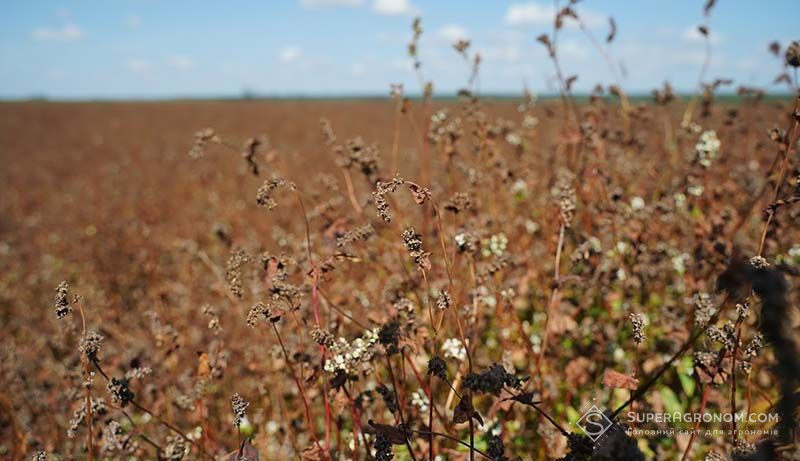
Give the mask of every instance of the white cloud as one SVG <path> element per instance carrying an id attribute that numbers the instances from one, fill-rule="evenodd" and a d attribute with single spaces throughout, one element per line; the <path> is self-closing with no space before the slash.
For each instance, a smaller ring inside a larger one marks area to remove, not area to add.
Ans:
<path id="1" fill-rule="evenodd" d="M 469 39 L 469 32 L 463 27 L 456 24 L 446 24 L 440 28 L 437 34 L 440 38 L 450 43 L 454 43 L 460 40 L 465 40 Z"/>
<path id="2" fill-rule="evenodd" d="M 418 9 L 407 0 L 374 0 L 373 7 L 374 11 L 379 14 L 389 16 L 410 16 L 417 13 Z"/>
<path id="3" fill-rule="evenodd" d="M 125 67 L 134 73 L 143 75 L 148 73 L 152 70 L 152 66 L 150 62 L 146 60 L 137 58 L 130 58 L 125 63 Z"/>
<path id="4" fill-rule="evenodd" d="M 520 26 L 527 25 L 551 25 L 555 18 L 555 8 L 551 5 L 544 5 L 534 2 L 522 3 L 511 4 L 506 11 L 505 22 L 510 25 Z M 580 19 L 587 27 L 592 28 L 598 27 L 607 23 L 607 18 L 599 14 L 589 10 L 572 7 Z M 564 23 L 566 27 L 576 27 L 577 23 L 572 18 L 566 18 Z"/>
<path id="5" fill-rule="evenodd" d="M 351 71 L 352 75 L 358 77 L 363 76 L 366 72 L 367 69 L 365 65 L 361 63 L 354 63 L 351 67 Z"/>
<path id="6" fill-rule="evenodd" d="M 488 47 L 481 51 L 482 56 L 486 61 L 496 60 L 515 64 L 520 62 L 522 57 L 522 48 L 516 45 L 510 44 L 509 45 Z"/>
<path id="7" fill-rule="evenodd" d="M 125 20 L 125 26 L 129 28 L 130 29 L 137 29 L 141 24 L 141 18 L 137 15 L 129 15 Z"/>
<path id="8" fill-rule="evenodd" d="M 302 50 L 298 47 L 294 46 L 288 46 L 279 51 L 279 60 L 284 63 L 289 63 L 298 60 L 302 54 Z"/>
<path id="9" fill-rule="evenodd" d="M 553 8 L 549 6 L 542 6 L 536 3 L 515 4 L 510 5 L 506 12 L 505 21 L 511 25 L 520 25 L 543 24 L 551 23 L 554 19 Z"/>
<path id="10" fill-rule="evenodd" d="M 559 53 L 574 60 L 579 61 L 583 60 L 589 57 L 589 44 L 583 44 L 583 42 L 579 42 L 572 40 L 566 40 L 559 43 L 558 48 Z"/>
<path id="11" fill-rule="evenodd" d="M 305 8 L 313 8 L 336 7 L 355 7 L 363 5 L 363 0 L 300 0 L 300 4 Z"/>
<path id="12" fill-rule="evenodd" d="M 395 58 L 390 61 L 390 67 L 395 70 L 411 72 L 414 72 L 414 67 L 413 63 L 410 59 L 406 58 Z"/>
<path id="13" fill-rule="evenodd" d="M 689 42 L 704 42 L 705 37 L 701 34 L 696 26 L 691 26 L 684 30 L 682 36 L 683 40 Z M 709 39 L 712 44 L 718 44 L 722 42 L 724 38 L 724 36 L 709 30 Z"/>
<path id="14" fill-rule="evenodd" d="M 66 23 L 60 27 L 39 27 L 33 30 L 32 37 L 37 40 L 44 41 L 74 41 L 83 38 L 85 35 L 82 29 L 78 26 L 72 23 Z"/>
<path id="15" fill-rule="evenodd" d="M 173 69 L 184 71 L 193 69 L 195 66 L 195 62 L 190 58 L 186 56 L 180 55 L 176 55 L 168 58 L 168 63 Z"/>

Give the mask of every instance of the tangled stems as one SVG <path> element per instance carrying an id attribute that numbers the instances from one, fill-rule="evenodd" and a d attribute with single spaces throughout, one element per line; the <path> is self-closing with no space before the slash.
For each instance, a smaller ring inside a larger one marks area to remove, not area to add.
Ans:
<path id="1" fill-rule="evenodd" d="M 297 387 L 304 405 L 305 414 L 309 430 L 309 433 L 316 446 L 321 449 L 319 442 L 314 431 L 314 427 L 309 404 L 305 391 L 305 389 L 302 383 L 297 376 L 294 368 L 275 322 L 270 322 L 278 340 L 283 354 L 291 375 Z"/>
<path id="2" fill-rule="evenodd" d="M 200 451 L 204 457 L 211 457 L 211 455 L 200 445 L 189 437 L 181 430 L 172 424 L 168 422 L 152 411 L 142 405 L 132 398 L 129 402 L 136 408 L 152 417 L 160 424 L 166 427 L 176 433 L 181 437 Z M 97 360 L 92 359 L 91 361 L 107 382 L 111 381 L 110 377 L 106 374 L 100 365 Z M 131 418 L 123 411 L 127 418 Z M 152 443 L 152 445 L 158 446 Z"/>
<path id="3" fill-rule="evenodd" d="M 84 383 L 85 391 L 85 408 L 88 433 L 87 438 L 87 460 L 92 461 L 93 457 L 93 426 L 91 406 L 91 387 L 90 358 L 85 354 L 81 354 L 81 361 L 83 365 L 85 378 L 86 382 Z M 82 325 L 82 337 L 85 342 L 87 336 L 87 332 L 85 316 L 82 307 L 82 303 L 78 302 L 77 305 Z"/>
<path id="4" fill-rule="evenodd" d="M 413 430 L 412 428 L 412 432 L 422 435 L 441 437 L 455 442 L 463 446 L 470 448 L 471 459 L 474 459 L 474 453 L 478 453 L 486 459 L 493 460 L 488 454 L 477 448 L 475 448 L 473 443 L 468 444 L 457 438 L 444 433 L 437 432 L 431 431 L 427 431 Z"/>
<path id="5" fill-rule="evenodd" d="M 403 414 L 403 405 L 398 393 L 398 388 L 397 383 L 391 362 L 391 358 L 387 355 L 386 357 L 387 365 L 394 393 L 400 401 L 397 407 L 397 413 L 400 423 L 401 427 L 405 430 L 406 426 Z M 404 437 L 405 444 L 407 448 L 412 461 L 416 461 L 416 457 L 410 443 L 408 437 Z M 430 401 L 429 404 L 433 404 Z"/>
<path id="6" fill-rule="evenodd" d="M 630 398 L 616 409 L 612 415 L 612 419 L 616 417 L 629 405 L 643 396 L 673 364 L 673 363 L 691 348 L 695 343 L 706 331 L 706 327 L 700 327 L 695 332 L 673 356 L 644 384 L 640 386 L 637 390 L 633 392 Z M 719 309 L 705 325 L 710 325 L 714 324 L 726 309 L 729 299 L 727 295 L 723 300 Z"/>

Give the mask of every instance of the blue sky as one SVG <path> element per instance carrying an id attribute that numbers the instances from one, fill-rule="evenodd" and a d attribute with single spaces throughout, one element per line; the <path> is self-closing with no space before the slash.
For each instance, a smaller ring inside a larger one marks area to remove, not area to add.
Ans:
<path id="1" fill-rule="evenodd" d="M 405 50 L 414 14 L 422 17 L 424 31 L 421 47 L 424 77 L 434 81 L 438 94 L 451 93 L 466 84 L 468 67 L 449 45 L 458 37 L 467 37 L 484 58 L 479 85 L 480 92 L 519 94 L 524 84 L 542 94 L 553 90 L 553 68 L 535 37 L 551 29 L 551 1 L 383 0 L 294 0 L 226 1 L 84 0 L 80 1 L 18 0 L 6 2 L 0 20 L 0 98 L 43 96 L 69 99 L 234 96 L 248 90 L 267 95 L 312 95 L 387 94 L 390 83 L 404 83 L 409 93 L 420 91 Z M 703 21 L 703 1 L 675 0 L 586 0 L 577 7 L 592 35 L 605 46 L 609 14 L 618 24 L 618 37 L 605 51 L 628 70 L 618 83 L 632 92 L 647 91 L 667 80 L 680 90 L 695 89 L 705 47 L 694 29 Z M 738 84 L 758 86 L 774 91 L 784 90 L 771 84 L 782 63 L 766 51 L 769 41 L 777 40 L 784 45 L 800 38 L 800 1 L 719 0 L 710 19 L 714 52 L 708 77 L 730 77 Z M 568 26 L 560 36 L 560 52 L 565 74 L 579 74 L 575 87 L 579 92 L 616 81 L 607 64 L 587 36 L 576 27 Z"/>

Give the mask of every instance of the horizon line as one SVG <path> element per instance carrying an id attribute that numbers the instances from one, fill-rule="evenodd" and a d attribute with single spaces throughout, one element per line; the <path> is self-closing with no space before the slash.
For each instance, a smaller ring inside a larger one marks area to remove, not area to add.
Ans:
<path id="1" fill-rule="evenodd" d="M 98 102 L 153 102 L 230 101 L 279 101 L 283 100 L 310 101 L 363 100 L 383 100 L 392 98 L 388 93 L 326 93 L 318 94 L 297 92 L 299 93 L 272 94 L 245 91 L 240 94 L 198 95 L 125 96 L 93 96 L 79 97 L 39 95 L 15 96 L 0 96 L 0 103 L 42 102 L 65 103 Z M 483 99 L 516 100 L 524 97 L 524 92 L 486 92 L 474 94 Z M 764 90 L 763 97 L 767 99 L 779 99 L 785 97 L 793 97 L 793 93 L 786 91 L 772 91 Z M 462 97 L 458 92 L 447 92 L 432 96 L 432 100 L 453 100 Z M 715 96 L 727 99 L 743 99 L 746 98 L 735 91 L 718 91 Z M 651 91 L 633 91 L 626 94 L 630 99 L 652 98 L 653 94 Z M 558 99 L 562 96 L 557 92 L 546 92 L 544 93 L 534 93 L 535 99 L 546 100 Z M 677 91 L 673 94 L 677 98 L 689 98 L 699 95 L 695 91 Z M 588 99 L 594 94 L 590 92 L 576 92 L 571 95 L 579 99 Z M 404 97 L 413 100 L 423 99 L 422 93 L 405 94 Z M 605 92 L 599 97 L 612 97 L 609 93 Z"/>

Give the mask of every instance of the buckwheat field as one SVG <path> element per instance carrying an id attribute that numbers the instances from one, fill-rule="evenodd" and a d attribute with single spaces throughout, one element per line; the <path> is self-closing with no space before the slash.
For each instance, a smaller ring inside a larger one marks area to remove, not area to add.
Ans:
<path id="1" fill-rule="evenodd" d="M 524 89 L 514 98 L 483 97 L 475 89 L 483 64 L 474 44 L 459 39 L 449 51 L 464 58 L 464 89 L 454 98 L 439 98 L 418 51 L 426 18 L 410 23 L 410 43 L 396 53 L 414 62 L 419 88 L 388 84 L 385 97 L 366 100 L 275 100 L 69 103 L 11 102 L 0 103 L 0 458 L 12 460 L 431 460 L 797 460 L 800 399 L 799 301 L 800 251 L 800 95 L 797 90 L 800 43 L 774 43 L 770 48 L 782 93 L 775 95 L 699 70 L 702 87 L 694 93 L 677 93 L 667 83 L 649 95 L 629 95 L 621 85 L 603 84 L 587 95 L 572 94 L 576 77 L 561 69 L 558 37 L 566 23 L 583 25 L 574 8 L 561 5 L 549 33 L 528 39 L 528 46 L 544 48 L 550 60 L 540 63 L 557 75 L 557 94 L 543 99 Z M 612 19 L 601 36 L 586 32 L 599 67 L 617 30 Z"/>

